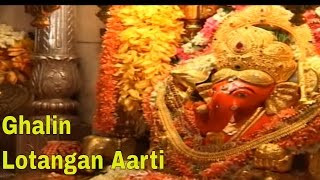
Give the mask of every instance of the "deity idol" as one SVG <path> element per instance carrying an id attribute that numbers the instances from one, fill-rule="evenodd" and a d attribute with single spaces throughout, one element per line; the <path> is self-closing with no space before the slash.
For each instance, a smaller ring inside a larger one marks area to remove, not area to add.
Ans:
<path id="1" fill-rule="evenodd" d="M 311 31 L 307 25 L 296 26 L 289 21 L 294 14 L 280 6 L 251 6 L 227 17 L 214 35 L 210 52 L 183 62 L 176 66 L 166 78 L 155 86 L 152 92 L 146 95 L 147 99 L 143 105 L 144 115 L 151 129 L 152 150 L 165 150 L 165 169 L 162 173 L 198 179 L 231 179 L 235 177 L 247 179 L 251 179 L 257 176 L 263 177 L 289 174 L 293 175 L 296 170 L 302 171 L 311 176 L 319 178 L 320 172 L 320 153 L 319 149 L 320 135 L 320 102 L 319 91 L 320 59 L 315 52 Z M 303 164 L 302 170 L 296 164 Z"/>

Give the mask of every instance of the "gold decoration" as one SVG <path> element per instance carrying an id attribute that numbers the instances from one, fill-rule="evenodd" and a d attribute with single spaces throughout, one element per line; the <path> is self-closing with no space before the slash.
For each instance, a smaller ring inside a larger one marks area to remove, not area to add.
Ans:
<path id="1" fill-rule="evenodd" d="M 201 56 L 197 58 L 188 61 L 187 63 L 180 65 L 176 68 L 172 70 L 171 70 L 170 74 L 178 81 L 187 87 L 191 87 L 195 88 L 196 84 L 203 82 L 208 79 L 211 73 L 216 67 L 216 60 L 214 56 L 212 55 L 204 55 L 206 56 Z"/>
<path id="2" fill-rule="evenodd" d="M 49 18 L 52 13 L 53 12 L 61 7 L 59 6 L 61 5 L 26 5 L 25 8 L 26 13 L 28 13 L 35 17 L 35 18 L 31 23 L 32 26 L 39 28 L 44 28 L 49 26 L 50 24 Z"/>
<path id="3" fill-rule="evenodd" d="M 294 174 L 286 173 L 270 171 L 262 169 L 255 169 L 245 170 L 241 169 L 241 170 L 237 172 L 235 177 L 240 180 L 256 179 L 273 180 L 285 180 L 300 179 L 304 179 L 303 177 L 301 178 L 296 178 L 298 177 Z"/>
<path id="4" fill-rule="evenodd" d="M 90 136 L 86 136 L 83 140 L 82 147 L 82 154 L 90 156 L 100 154 L 98 155 L 102 155 L 105 160 L 111 162 L 113 158 L 115 153 L 117 150 L 121 150 L 124 157 L 126 157 L 130 155 L 130 154 L 134 154 L 136 143 L 134 139 L 130 138 L 115 138 L 105 137 L 93 135 L 88 135 Z M 89 169 L 87 169 L 86 172 L 93 173 L 94 171 L 95 170 Z"/>
<path id="5" fill-rule="evenodd" d="M 233 141 L 238 139 L 250 128 L 264 115 L 266 111 L 261 107 L 259 107 L 249 119 L 244 123 L 236 134 L 229 139 L 229 141 Z"/>
<path id="6" fill-rule="evenodd" d="M 287 153 L 285 150 L 278 145 L 274 144 L 262 144 L 262 145 L 258 147 L 255 153 L 254 160 L 254 164 L 256 168 L 264 169 L 268 169 L 274 171 L 281 172 L 285 172 L 290 170 L 292 166 L 293 161 L 293 157 L 292 154 Z"/>
<path id="7" fill-rule="evenodd" d="M 205 19 L 215 14 L 215 13 L 218 8 L 218 6 L 216 5 L 179 5 L 180 9 L 182 10 L 185 15 L 185 17 L 184 19 L 192 20 L 201 19 Z"/>
<path id="8" fill-rule="evenodd" d="M 281 6 L 252 6 L 244 10 L 231 16 L 227 17 L 216 33 L 213 43 L 213 48 L 217 58 L 223 67 L 231 67 L 236 69 L 251 68 L 265 71 L 275 78 L 277 82 L 285 82 L 296 69 L 297 66 L 294 61 L 293 56 L 293 49 L 281 42 L 274 42 L 274 37 L 267 33 L 252 26 L 266 26 L 274 28 L 279 28 L 287 32 L 292 38 L 296 47 L 294 50 L 295 54 L 299 54 L 299 57 L 295 57 L 298 62 L 298 75 L 301 94 L 300 101 L 306 103 L 311 103 L 312 101 L 308 99 L 305 91 L 306 85 L 304 68 L 306 59 L 314 49 L 312 47 L 312 34 L 307 25 L 295 26 L 289 21 L 293 17 L 293 13 L 292 13 Z M 259 45 L 265 48 L 262 52 L 258 51 Z M 261 37 L 253 36 L 258 34 L 260 32 Z M 261 39 L 268 41 L 266 42 L 262 42 L 258 40 Z"/>
<path id="9" fill-rule="evenodd" d="M 220 132 L 220 133 L 209 132 L 206 134 L 206 138 L 209 143 L 212 144 L 216 145 L 221 147 L 223 145 L 224 141 L 224 134 Z"/>
<path id="10" fill-rule="evenodd" d="M 231 68 L 237 70 L 241 70 L 254 69 L 258 70 L 263 71 L 269 74 L 277 83 L 287 81 L 290 77 L 295 72 L 297 65 L 293 57 L 294 57 L 292 49 L 284 43 L 278 42 L 275 35 L 271 32 L 258 27 L 250 26 L 244 26 L 246 27 L 241 27 L 232 31 L 227 34 L 223 34 L 223 36 L 217 35 L 216 38 L 217 39 L 213 46 L 214 52 L 219 62 L 218 63 L 220 68 Z"/>
<path id="11" fill-rule="evenodd" d="M 299 85 L 293 82 L 283 82 L 285 83 L 280 83 L 276 85 L 275 90 L 274 90 L 272 95 L 268 98 L 265 105 L 266 105 L 266 113 L 270 115 L 270 114 L 274 114 L 280 111 L 291 106 L 296 102 L 299 100 Z"/>
<path id="12" fill-rule="evenodd" d="M 212 87 L 213 83 L 211 82 L 207 83 L 203 83 L 196 86 L 196 90 L 197 90 L 199 94 L 203 99 L 206 103 L 209 103 L 212 98 L 211 96 L 213 91 L 212 92 Z"/>
<path id="13" fill-rule="evenodd" d="M 313 93 L 314 92 L 320 93 L 319 92 L 320 86 L 320 78 L 319 80 L 320 74 L 320 56 L 313 56 L 307 59 L 306 72 L 307 73 L 309 74 L 306 84 L 309 85 L 307 92 L 310 93 L 311 93 L 313 89 Z M 316 76 L 314 75 L 315 72 Z M 313 71 L 314 73 L 312 73 Z"/>
<path id="14" fill-rule="evenodd" d="M 225 79 L 234 77 L 250 83 L 262 86 L 267 86 L 275 83 L 274 79 L 268 74 L 264 72 L 259 70 L 251 69 L 241 71 L 237 71 L 227 68 L 226 69 L 222 69 L 215 73 L 213 77 L 212 78 L 212 83 L 216 83 Z"/>
<path id="15" fill-rule="evenodd" d="M 183 12 L 185 16 L 182 20 L 185 22 L 185 26 L 184 27 L 186 30 L 186 37 L 190 39 L 192 39 L 196 34 L 202 27 L 205 19 L 211 16 L 215 13 L 218 8 L 218 6 L 214 5 L 180 5 L 179 7 Z"/>
<path id="16" fill-rule="evenodd" d="M 275 131 L 255 139 L 247 142 L 234 148 L 216 152 L 204 152 L 195 150 L 186 145 L 181 138 L 174 125 L 173 122 L 170 111 L 167 106 L 165 100 L 166 88 L 166 84 L 158 85 L 156 105 L 160 119 L 161 123 L 163 126 L 165 134 L 172 147 L 180 153 L 183 154 L 194 161 L 203 162 L 213 162 L 222 160 L 227 157 L 239 154 L 244 152 L 258 147 L 263 144 L 279 139 L 295 132 L 306 126 L 307 123 L 315 118 L 320 112 L 318 103 L 314 103 L 313 106 L 309 106 L 308 112 L 301 112 L 304 113 L 308 113 L 308 116 L 301 116 L 301 118 L 297 119 L 291 124 L 289 129 L 285 126 Z"/>
<path id="17" fill-rule="evenodd" d="M 319 94 L 318 90 L 319 78 L 316 72 L 312 69 L 307 69 L 309 70 L 305 70 L 305 80 L 306 84 L 305 89 L 306 93 L 309 97 L 313 97 L 318 94 Z"/>

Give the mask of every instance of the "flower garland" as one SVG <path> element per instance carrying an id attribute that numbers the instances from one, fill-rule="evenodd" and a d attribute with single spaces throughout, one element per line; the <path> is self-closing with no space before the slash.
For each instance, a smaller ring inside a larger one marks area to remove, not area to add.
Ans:
<path id="1" fill-rule="evenodd" d="M 126 6 L 120 10 L 118 14 L 125 29 L 119 33 L 120 45 L 118 52 L 113 56 L 118 59 L 118 63 L 114 66 L 118 67 L 115 75 L 119 81 L 118 83 L 119 91 L 119 96 L 118 103 L 124 107 L 124 110 L 133 114 L 141 109 L 141 104 L 142 96 L 147 87 L 154 86 L 159 80 L 159 76 L 168 73 L 171 68 L 170 62 L 172 57 L 176 54 L 176 49 L 183 33 L 183 23 L 177 19 L 184 17 L 178 6 L 134 6 Z"/>
<path id="2" fill-rule="evenodd" d="M 249 152 L 240 154 L 236 156 L 230 157 L 223 161 L 214 163 L 211 164 L 210 167 L 201 172 L 201 174 L 203 177 L 219 179 L 219 178 L 224 176 L 230 172 L 232 167 L 243 167 L 247 161 L 247 158 L 248 160 L 250 154 L 252 154 L 250 151 Z"/>
<path id="3" fill-rule="evenodd" d="M 183 23 L 177 20 L 184 15 L 177 6 L 113 6 L 110 10 L 110 17 L 106 25 L 108 30 L 103 37 L 103 51 L 100 62 L 101 68 L 97 85 L 97 95 L 98 105 L 97 112 L 95 116 L 95 129 L 99 132 L 105 133 L 113 130 L 117 120 L 116 111 L 117 107 L 122 106 L 124 110 L 133 114 L 141 109 L 141 105 L 142 96 L 147 87 L 153 86 L 160 80 L 160 76 L 168 73 L 171 67 L 170 62 L 171 58 L 177 53 L 175 51 L 181 38 L 180 36 L 183 32 Z"/>
<path id="4" fill-rule="evenodd" d="M 24 83 L 28 78 L 31 73 L 31 55 L 33 48 L 33 43 L 31 39 L 29 39 L 23 31 L 17 32 L 19 31 L 14 31 L 13 27 L 5 24 L 0 24 L 0 84 L 5 83 L 15 84 L 19 82 Z"/>
<path id="5" fill-rule="evenodd" d="M 310 28 L 313 34 L 314 38 L 314 42 L 316 49 L 317 54 L 320 54 L 320 6 L 313 10 L 309 10 L 304 13 L 303 16 L 306 22 L 306 23 Z"/>
<path id="6" fill-rule="evenodd" d="M 119 61 L 113 57 L 117 52 L 120 46 L 119 34 L 124 28 L 121 23 L 121 21 L 117 14 L 122 8 L 122 6 L 112 6 L 109 11 L 111 17 L 107 20 L 106 27 L 107 31 L 102 38 L 103 38 L 102 46 L 103 50 L 100 61 L 100 69 L 99 78 L 97 84 L 97 98 L 98 104 L 97 111 L 95 115 L 94 128 L 99 132 L 105 133 L 111 131 L 114 127 L 116 123 L 116 118 L 117 118 L 115 114 L 117 101 L 117 90 L 116 86 L 117 82 L 113 76 L 116 71 L 114 65 Z"/>
<path id="7" fill-rule="evenodd" d="M 75 141 L 48 141 L 46 145 L 41 149 L 41 155 L 44 155 L 48 157 L 50 162 L 54 161 L 53 160 L 53 156 L 57 155 L 61 155 L 63 157 L 76 153 L 77 155 L 81 153 L 81 145 L 79 142 Z M 63 170 L 56 164 L 51 170 L 51 171 L 56 172 L 63 173 Z"/>
<path id="8" fill-rule="evenodd" d="M 247 6 L 243 5 L 234 5 L 236 6 L 231 6 L 232 10 L 231 11 L 225 8 L 219 8 L 216 13 L 216 14 L 211 17 L 207 19 L 203 27 L 197 34 L 194 38 L 187 43 L 183 45 L 179 48 L 177 50 L 177 56 L 182 60 L 187 60 L 198 56 L 201 54 L 205 54 L 210 52 L 211 42 L 212 42 L 212 38 L 219 27 L 219 26 L 223 21 L 226 17 L 235 11 L 239 11 L 244 9 Z"/>

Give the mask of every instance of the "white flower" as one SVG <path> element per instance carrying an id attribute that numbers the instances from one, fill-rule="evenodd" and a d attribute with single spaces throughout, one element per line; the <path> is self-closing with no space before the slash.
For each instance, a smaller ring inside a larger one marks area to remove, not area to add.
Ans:
<path id="1" fill-rule="evenodd" d="M 182 45 L 183 51 L 186 53 L 193 53 L 194 51 L 193 46 L 192 48 L 192 43 L 189 42 L 189 43 Z"/>
<path id="2" fill-rule="evenodd" d="M 196 45 L 202 46 L 207 44 L 209 40 L 205 38 L 203 34 L 199 32 L 200 33 L 196 33 L 198 34 L 192 39 L 192 43 Z"/>
<path id="3" fill-rule="evenodd" d="M 316 15 L 320 17 L 320 6 L 316 8 L 315 11 L 315 13 L 318 14 Z"/>
<path id="4" fill-rule="evenodd" d="M 11 26 L 4 24 L 0 24 L 0 47 L 3 48 L 8 48 L 10 46 L 14 45 L 15 42 L 18 41 L 22 40 L 25 36 L 25 33 L 23 32 L 15 32 Z"/>
<path id="5" fill-rule="evenodd" d="M 225 13 L 223 8 L 218 8 L 220 9 L 217 9 L 216 13 L 218 14 Z"/>
<path id="6" fill-rule="evenodd" d="M 222 9 L 224 8 L 219 8 L 216 13 L 213 17 L 213 19 L 214 19 L 219 22 L 222 22 L 227 15 L 227 13 Z"/>
<path id="7" fill-rule="evenodd" d="M 156 104 L 157 95 L 157 91 L 152 91 L 150 98 L 150 104 L 153 106 L 157 105 Z"/>

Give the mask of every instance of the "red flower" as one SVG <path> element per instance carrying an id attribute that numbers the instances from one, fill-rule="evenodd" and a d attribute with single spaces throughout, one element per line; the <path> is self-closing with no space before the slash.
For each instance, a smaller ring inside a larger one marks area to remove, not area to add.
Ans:
<path id="1" fill-rule="evenodd" d="M 314 44 L 316 49 L 316 53 L 319 54 L 320 54 L 320 19 L 316 14 L 314 10 L 308 10 L 310 11 L 306 11 L 303 15 L 304 19 L 305 19 L 306 23 L 310 28 L 313 34 L 314 38 Z"/>
<path id="2" fill-rule="evenodd" d="M 97 85 L 97 111 L 94 118 L 94 127 L 98 132 L 103 133 L 108 133 L 113 130 L 116 123 L 117 118 L 115 113 L 116 109 L 117 99 L 116 87 L 117 83 L 113 75 L 116 71 L 114 65 L 118 61 L 112 56 L 117 53 L 117 51 L 120 45 L 118 34 L 123 28 L 121 24 L 120 19 L 116 16 L 118 11 L 121 9 L 121 6 L 112 6 L 110 9 L 111 18 L 109 18 L 106 24 L 106 28 L 107 30 L 103 37 L 102 46 L 103 50 L 100 61 L 100 71 L 98 80 Z"/>

